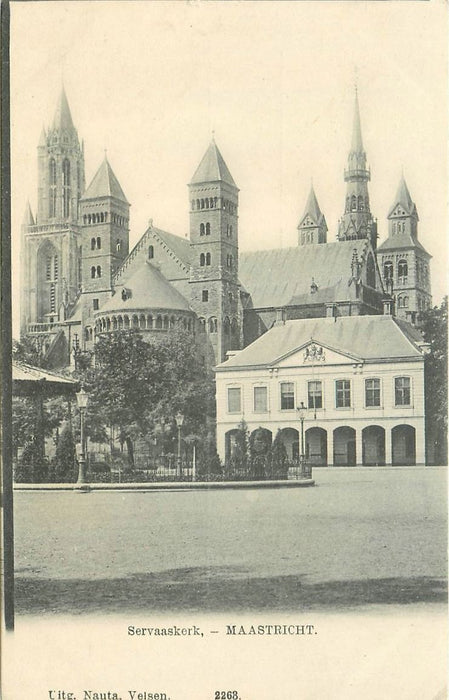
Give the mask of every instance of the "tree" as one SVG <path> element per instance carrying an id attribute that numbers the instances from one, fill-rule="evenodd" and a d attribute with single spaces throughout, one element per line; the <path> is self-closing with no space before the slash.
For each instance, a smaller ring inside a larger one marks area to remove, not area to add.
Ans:
<path id="1" fill-rule="evenodd" d="M 251 470 L 251 458 L 249 436 L 248 428 L 245 421 L 241 420 L 237 428 L 234 432 L 234 442 L 232 451 L 228 461 L 229 476 L 239 479 L 244 479 L 249 478 Z"/>
<path id="2" fill-rule="evenodd" d="M 204 427 L 207 417 L 213 414 L 215 404 L 213 376 L 202 365 L 197 344 L 192 334 L 180 329 L 175 329 L 168 333 L 145 341 L 137 331 L 123 331 L 101 336 L 95 346 L 95 364 L 81 373 L 81 378 L 90 395 L 86 424 L 86 433 L 91 437 L 105 434 L 107 428 L 113 428 L 122 445 L 126 444 L 129 461 L 132 467 L 135 441 L 141 438 L 160 439 L 161 426 L 164 442 L 171 441 L 176 432 L 166 429 L 174 426 L 174 416 L 179 410 L 184 416 L 183 432 L 188 433 L 197 433 Z"/>
<path id="3" fill-rule="evenodd" d="M 270 450 L 268 458 L 268 473 L 270 478 L 278 479 L 286 478 L 288 471 L 288 457 L 285 445 L 284 445 L 281 434 L 281 430 L 279 429 L 276 435 Z"/>
<path id="4" fill-rule="evenodd" d="M 448 419 L 448 398 L 447 394 L 448 380 L 448 361 L 447 357 L 448 345 L 447 339 L 448 325 L 448 300 L 445 296 L 440 306 L 423 312 L 421 316 L 424 340 L 430 344 L 430 352 L 425 359 L 425 400 L 426 424 L 427 462 L 435 464 L 447 465 L 448 461 L 447 429 Z"/>
<path id="5" fill-rule="evenodd" d="M 270 447 L 271 433 L 267 430 L 261 427 L 252 432 L 249 440 L 249 444 L 251 459 L 251 471 L 255 478 L 264 479 L 267 474 L 267 463 Z"/>
<path id="6" fill-rule="evenodd" d="M 76 474 L 75 464 L 76 466 L 76 451 L 75 444 L 71 428 L 67 425 L 61 432 L 56 449 L 56 453 L 51 465 L 51 473 L 52 481 L 66 483 L 75 481 Z"/>

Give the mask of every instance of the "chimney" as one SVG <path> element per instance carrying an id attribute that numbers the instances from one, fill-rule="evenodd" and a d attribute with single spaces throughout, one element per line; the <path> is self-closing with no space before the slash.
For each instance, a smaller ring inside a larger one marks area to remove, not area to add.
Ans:
<path id="1" fill-rule="evenodd" d="M 286 311 L 285 307 L 279 307 L 277 308 L 276 309 L 276 316 L 275 325 L 281 325 L 285 324 L 286 318 Z"/>

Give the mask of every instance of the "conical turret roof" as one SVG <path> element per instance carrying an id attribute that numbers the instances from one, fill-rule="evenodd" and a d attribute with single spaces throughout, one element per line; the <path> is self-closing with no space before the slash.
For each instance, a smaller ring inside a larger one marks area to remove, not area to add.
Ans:
<path id="1" fill-rule="evenodd" d="M 87 189 L 83 195 L 82 200 L 99 198 L 104 197 L 113 197 L 123 202 L 128 203 L 125 195 L 117 178 L 112 169 L 106 156 L 105 157 Z"/>
<path id="2" fill-rule="evenodd" d="M 26 205 L 24 214 L 23 221 L 22 220 L 23 225 L 30 226 L 35 225 L 35 221 L 32 212 L 29 200 L 28 200 Z"/>
<path id="3" fill-rule="evenodd" d="M 38 145 L 40 147 L 46 147 L 47 145 L 47 136 L 46 131 L 44 126 L 43 125 L 41 132 Z"/>
<path id="4" fill-rule="evenodd" d="M 418 216 L 417 213 L 416 206 L 411 197 L 407 184 L 403 175 L 402 174 L 401 178 L 396 195 L 395 200 L 389 212 L 389 216 L 391 216 L 399 203 L 407 215 L 413 215 Z"/>
<path id="5" fill-rule="evenodd" d="M 197 184 L 205 182 L 211 182 L 222 181 L 236 187 L 236 185 L 228 168 L 213 138 L 198 167 L 193 176 L 190 184 Z"/>
<path id="6" fill-rule="evenodd" d="M 52 126 L 54 130 L 62 131 L 65 130 L 74 130 L 74 126 L 67 98 L 64 87 L 62 87 L 55 113 Z"/>
<path id="7" fill-rule="evenodd" d="M 307 215 L 318 225 L 322 219 L 323 215 L 319 206 L 315 192 L 312 183 L 303 216 L 301 219 L 301 223 Z"/>

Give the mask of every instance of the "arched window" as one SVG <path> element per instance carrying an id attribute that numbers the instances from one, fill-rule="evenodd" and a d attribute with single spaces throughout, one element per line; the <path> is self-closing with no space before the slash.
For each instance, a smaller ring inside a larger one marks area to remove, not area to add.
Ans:
<path id="1" fill-rule="evenodd" d="M 206 210 L 207 209 L 209 209 L 209 198 L 206 198 L 205 203 Z"/>
<path id="2" fill-rule="evenodd" d="M 56 213 L 56 161 L 52 158 L 49 164 L 49 217 L 51 218 L 55 217 Z"/>
<path id="3" fill-rule="evenodd" d="M 201 209 L 204 209 L 205 203 L 204 204 L 204 199 L 201 199 Z"/>
<path id="4" fill-rule="evenodd" d="M 139 324 L 141 329 L 145 329 L 146 327 L 146 319 L 144 315 L 142 313 L 139 318 Z"/>
<path id="5" fill-rule="evenodd" d="M 200 209 L 200 201 L 198 198 L 196 201 L 196 209 Z"/>
<path id="6" fill-rule="evenodd" d="M 399 296 L 397 300 L 398 308 L 403 308 L 404 304 L 404 297 L 400 296 Z"/>
<path id="7" fill-rule="evenodd" d="M 211 230 L 210 229 L 210 223 L 206 223 L 206 232 L 205 230 L 206 235 L 210 235 Z"/>
<path id="8" fill-rule="evenodd" d="M 102 272 L 101 270 L 101 266 L 97 266 L 96 271 L 96 275 L 99 279 L 101 276 Z"/>
<path id="9" fill-rule="evenodd" d="M 161 329 L 162 327 L 162 319 L 161 315 L 158 315 L 156 319 L 156 327 L 157 329 Z"/>
<path id="10" fill-rule="evenodd" d="M 70 211 L 70 163 L 68 159 L 64 159 L 63 164 L 62 172 L 63 178 L 63 214 L 64 218 L 69 217 Z"/>
<path id="11" fill-rule="evenodd" d="M 213 317 L 209 319 L 209 333 L 217 333 L 217 319 Z"/>
<path id="12" fill-rule="evenodd" d="M 112 320 L 112 324 L 113 330 L 117 330 L 117 321 L 116 317 L 113 317 Z"/>
<path id="13" fill-rule="evenodd" d="M 408 270 L 408 266 L 406 261 L 404 260 L 400 260 L 398 264 L 398 278 L 399 284 L 406 284 L 407 282 Z"/>
<path id="14" fill-rule="evenodd" d="M 403 304 L 404 308 L 408 308 L 409 300 L 408 296 L 404 296 L 403 299 Z M 420 299 L 419 301 L 421 301 Z"/>
<path id="15" fill-rule="evenodd" d="M 137 329 L 139 324 L 138 317 L 135 315 L 133 315 L 132 318 L 132 327 L 133 329 Z"/>
<path id="16" fill-rule="evenodd" d="M 91 277 L 92 279 L 96 277 L 96 269 L 94 265 L 92 268 L 91 266 Z"/>
<path id="17" fill-rule="evenodd" d="M 124 316 L 124 325 L 125 329 L 129 329 L 130 324 L 129 319 L 128 315 Z"/>
<path id="18" fill-rule="evenodd" d="M 388 261 L 384 263 L 383 272 L 384 279 L 392 279 L 393 277 L 393 263 L 390 261 Z"/>
<path id="19" fill-rule="evenodd" d="M 205 234 L 205 228 L 204 223 L 201 223 L 200 226 L 200 236 L 204 236 Z"/>
<path id="20" fill-rule="evenodd" d="M 198 323 L 199 321 L 199 331 L 200 333 L 204 333 L 206 329 L 206 320 L 203 318 L 199 318 Z"/>
<path id="21" fill-rule="evenodd" d="M 207 266 L 211 265 L 211 254 L 208 252 L 206 255 L 206 264 Z"/>
<path id="22" fill-rule="evenodd" d="M 169 320 L 168 316 L 164 316 L 163 321 L 163 325 L 164 329 L 168 329 L 169 327 Z"/>
<path id="23" fill-rule="evenodd" d="M 351 200 L 351 211 L 356 211 L 357 207 L 357 200 L 356 195 L 352 195 Z"/>
<path id="24" fill-rule="evenodd" d="M 151 314 L 147 316 L 147 328 L 152 329 L 153 327 L 153 318 Z"/>
<path id="25" fill-rule="evenodd" d="M 204 253 L 201 253 L 200 256 L 200 266 L 204 266 L 205 264 L 205 257 Z"/>
<path id="26" fill-rule="evenodd" d="M 366 278 L 366 282 L 367 286 L 374 288 L 376 287 L 375 270 L 375 265 L 373 257 L 370 253 L 367 260 Z"/>
<path id="27" fill-rule="evenodd" d="M 92 238 L 91 241 L 91 250 L 94 250 L 95 248 L 96 243 L 95 238 Z"/>
<path id="28" fill-rule="evenodd" d="M 148 257 L 149 259 L 153 259 L 154 257 L 154 249 L 153 245 L 150 245 L 148 249 Z"/>
<path id="29" fill-rule="evenodd" d="M 358 198 L 358 209 L 359 211 L 363 211 L 364 209 L 364 199 L 362 195 L 359 195 Z"/>
<path id="30" fill-rule="evenodd" d="M 123 319 L 120 315 L 118 318 L 118 329 L 121 330 L 123 329 Z"/>
<path id="31" fill-rule="evenodd" d="M 116 252 L 120 252 L 121 250 L 121 246 L 122 242 L 121 239 L 116 239 Z"/>
<path id="32" fill-rule="evenodd" d="M 96 241 L 96 245 L 97 249 L 101 249 L 101 238 L 99 237 L 97 237 Z"/>

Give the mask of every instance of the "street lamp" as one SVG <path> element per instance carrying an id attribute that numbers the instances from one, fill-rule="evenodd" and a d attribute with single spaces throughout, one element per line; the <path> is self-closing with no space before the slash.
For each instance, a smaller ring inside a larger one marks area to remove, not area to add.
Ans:
<path id="1" fill-rule="evenodd" d="M 301 430 L 300 453 L 299 457 L 300 469 L 300 474 L 302 478 L 305 478 L 305 462 L 304 439 L 304 421 L 306 413 L 306 408 L 302 400 L 299 407 L 298 405 L 297 410 L 301 426 Z"/>
<path id="2" fill-rule="evenodd" d="M 76 393 L 77 402 L 80 413 L 80 436 L 81 448 L 79 462 L 79 468 L 77 484 L 81 485 L 85 483 L 85 467 L 86 463 L 85 446 L 84 425 L 85 413 L 88 403 L 88 394 L 82 387 L 79 392 Z"/>
<path id="3" fill-rule="evenodd" d="M 182 477 L 182 471 L 181 448 L 181 430 L 184 420 L 184 415 L 180 412 L 178 412 L 175 417 L 176 423 L 178 430 L 178 454 L 177 458 L 178 474 L 180 481 Z"/>

